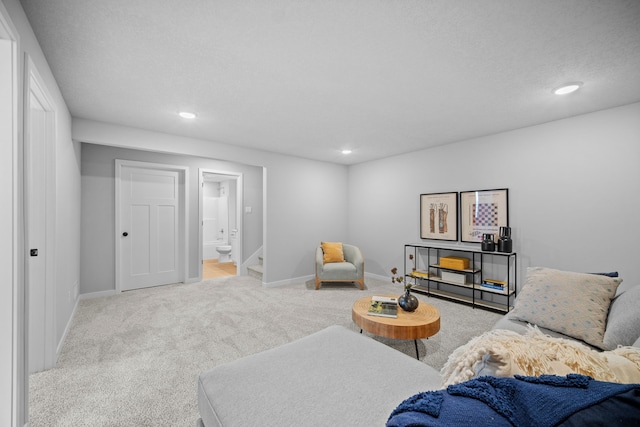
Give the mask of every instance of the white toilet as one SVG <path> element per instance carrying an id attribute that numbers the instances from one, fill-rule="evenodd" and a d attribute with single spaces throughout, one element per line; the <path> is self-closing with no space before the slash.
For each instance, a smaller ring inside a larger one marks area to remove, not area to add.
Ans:
<path id="1" fill-rule="evenodd" d="M 216 246 L 216 250 L 219 254 L 218 262 L 227 262 L 231 261 L 231 255 L 230 255 L 232 248 L 232 246 L 228 245 L 222 245 L 220 246 Z"/>

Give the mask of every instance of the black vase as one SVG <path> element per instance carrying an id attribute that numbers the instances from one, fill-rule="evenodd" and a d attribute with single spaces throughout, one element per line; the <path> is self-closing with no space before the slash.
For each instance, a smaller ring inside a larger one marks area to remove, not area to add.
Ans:
<path id="1" fill-rule="evenodd" d="M 407 289 L 403 295 L 398 298 L 398 304 L 400 308 L 407 312 L 412 312 L 416 310 L 419 304 L 418 299 L 410 293 L 410 289 Z"/>
<path id="2" fill-rule="evenodd" d="M 511 229 L 510 227 L 500 227 L 500 236 L 498 242 L 498 251 L 508 253 L 512 252 L 512 248 Z"/>
<path id="3" fill-rule="evenodd" d="M 489 233 L 490 234 L 483 234 L 483 239 L 481 243 L 481 247 L 482 251 L 495 251 L 495 248 L 494 235 Z"/>

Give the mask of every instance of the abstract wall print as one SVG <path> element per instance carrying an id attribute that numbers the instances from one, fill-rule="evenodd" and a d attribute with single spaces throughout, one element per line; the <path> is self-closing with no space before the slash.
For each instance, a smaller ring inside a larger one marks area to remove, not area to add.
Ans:
<path id="1" fill-rule="evenodd" d="M 483 190 L 460 192 L 461 218 L 461 241 L 478 243 L 482 242 L 483 234 L 494 234 L 494 240 L 497 241 L 499 234 L 499 227 L 508 226 L 508 189 L 496 189 L 492 190 Z"/>
<path id="2" fill-rule="evenodd" d="M 448 193 L 442 193 L 420 194 L 420 235 L 421 239 L 426 239 L 456 241 L 458 240 L 458 192 L 450 192 Z"/>

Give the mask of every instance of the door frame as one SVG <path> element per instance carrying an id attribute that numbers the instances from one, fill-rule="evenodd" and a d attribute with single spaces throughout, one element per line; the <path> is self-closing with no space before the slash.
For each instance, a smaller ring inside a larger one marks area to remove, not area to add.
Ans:
<path id="1" fill-rule="evenodd" d="M 182 179 L 183 185 L 179 203 L 180 224 L 178 228 L 181 233 L 179 237 L 179 245 L 182 246 L 178 260 L 182 274 L 182 282 L 186 284 L 188 276 L 188 264 L 189 235 L 188 231 L 190 210 L 189 207 L 189 168 L 184 166 L 116 159 L 115 164 L 115 231 L 114 235 L 115 243 L 115 285 L 116 293 L 122 292 L 121 282 L 122 284 L 121 251 L 121 247 L 119 238 L 122 231 L 120 222 L 121 208 L 120 198 L 121 192 L 122 167 L 127 167 L 178 172 Z"/>
<path id="2" fill-rule="evenodd" d="M 0 350 L 0 424 L 11 426 L 26 425 L 28 415 L 28 380 L 26 365 L 26 347 L 25 332 L 26 316 L 24 312 L 24 225 L 22 214 L 22 187 L 23 173 L 21 161 L 19 129 L 20 118 L 19 75 L 18 52 L 20 52 L 20 39 L 17 31 L 4 4 L 0 1 L 0 40 L 7 45 L 9 52 L 3 47 L 3 63 L 8 64 L 9 72 L 8 79 L 0 81 L 0 91 L 3 95 L 0 104 L 0 134 L 5 142 L 0 147 L 0 180 L 8 185 L 0 186 L 0 197 L 4 202 L 0 207 L 0 229 L 4 236 L 11 236 L 0 241 L 0 280 L 9 286 L 0 286 L 0 342 L 5 343 Z M 9 61 L 5 62 L 5 53 L 8 53 Z"/>
<path id="3" fill-rule="evenodd" d="M 244 216 L 242 210 L 244 205 L 243 198 L 243 174 L 238 172 L 232 172 L 215 169 L 199 168 L 199 180 L 198 185 L 199 193 L 199 218 L 198 225 L 199 247 L 198 253 L 199 275 L 199 281 L 203 281 L 203 249 L 204 241 L 203 237 L 204 205 L 204 192 L 203 188 L 204 180 L 204 174 L 226 175 L 236 180 L 236 218 L 238 247 L 236 272 L 237 275 L 245 274 L 242 268 L 243 264 L 242 250 L 243 246 L 243 236 L 244 232 L 243 221 Z"/>
<path id="4" fill-rule="evenodd" d="M 24 207 L 25 221 L 29 219 L 30 207 L 29 202 L 30 192 L 32 188 L 30 180 L 31 174 L 29 167 L 29 154 L 31 146 L 30 130 L 31 122 L 31 96 L 32 92 L 45 109 L 45 127 L 42 145 L 38 144 L 34 149 L 43 149 L 45 160 L 45 187 L 40 191 L 44 192 L 45 214 L 45 232 L 43 237 L 44 247 L 39 250 L 44 251 L 45 261 L 45 307 L 44 368 L 49 369 L 55 367 L 59 352 L 56 343 L 55 271 L 55 162 L 53 161 L 55 154 L 57 108 L 42 78 L 29 55 L 25 53 L 24 108 L 24 186 Z M 30 290 L 31 284 L 29 276 L 29 262 L 27 257 L 25 261 L 25 318 L 31 321 L 29 305 Z M 25 245 L 30 239 L 28 223 L 25 223 Z M 29 324 L 27 322 L 25 331 L 26 335 L 27 351 L 31 351 L 28 347 Z"/>

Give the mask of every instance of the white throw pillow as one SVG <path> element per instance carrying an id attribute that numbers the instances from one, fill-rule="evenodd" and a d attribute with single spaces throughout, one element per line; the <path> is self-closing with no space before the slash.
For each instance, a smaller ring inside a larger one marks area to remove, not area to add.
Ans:
<path id="1" fill-rule="evenodd" d="M 622 279 L 593 274 L 569 272 L 539 267 L 530 267 L 527 271 L 527 276 L 525 284 L 516 299 L 511 317 L 576 338 L 599 348 L 605 349 L 603 342 L 607 318 L 611 301 Z"/>

